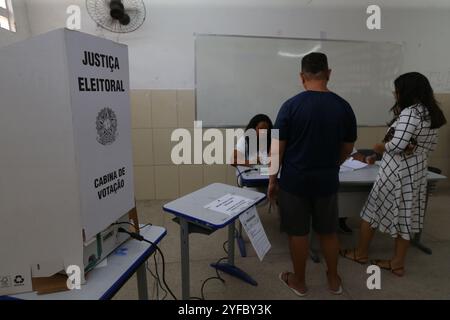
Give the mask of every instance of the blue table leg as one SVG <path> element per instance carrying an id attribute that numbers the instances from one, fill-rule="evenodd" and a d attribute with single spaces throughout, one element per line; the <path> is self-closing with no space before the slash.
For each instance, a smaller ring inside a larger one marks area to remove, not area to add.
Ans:
<path id="1" fill-rule="evenodd" d="M 211 264 L 212 267 L 223 272 L 235 277 L 254 286 L 257 286 L 257 282 L 249 275 L 245 272 L 239 268 L 235 266 L 234 261 L 234 248 L 235 226 L 235 221 L 229 225 L 228 236 L 228 261 L 225 263 L 218 263 Z"/>
<path id="2" fill-rule="evenodd" d="M 245 240 L 243 238 L 242 224 L 240 224 L 239 232 L 238 233 L 236 238 L 238 245 L 240 251 L 241 257 L 247 257 Z"/>

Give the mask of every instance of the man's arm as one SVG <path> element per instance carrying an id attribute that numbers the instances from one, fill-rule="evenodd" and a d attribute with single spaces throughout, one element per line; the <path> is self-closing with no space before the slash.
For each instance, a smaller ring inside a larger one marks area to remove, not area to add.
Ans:
<path id="1" fill-rule="evenodd" d="M 346 111 L 347 115 L 344 122 L 344 134 L 341 141 L 342 141 L 341 148 L 340 152 L 339 165 L 342 165 L 349 157 L 354 151 L 354 145 L 357 138 L 357 123 L 355 115 L 350 105 L 347 105 Z"/>
<path id="2" fill-rule="evenodd" d="M 278 190 L 278 175 L 283 159 L 287 143 L 287 140 L 277 140 L 273 139 L 272 142 L 271 153 L 270 157 L 271 161 L 270 168 L 269 167 L 270 173 L 268 191 L 268 197 L 271 202 L 274 202 L 276 198 Z"/>
<path id="3" fill-rule="evenodd" d="M 270 166 L 270 175 L 269 182 L 277 182 L 277 179 L 283 159 L 287 143 L 287 141 L 285 140 L 279 140 L 273 139 L 271 147 L 270 158 L 271 159 Z"/>
<path id="4" fill-rule="evenodd" d="M 354 149 L 354 143 L 343 143 L 341 147 L 340 156 L 340 160 L 339 165 L 341 165 L 349 158 L 352 153 Z"/>

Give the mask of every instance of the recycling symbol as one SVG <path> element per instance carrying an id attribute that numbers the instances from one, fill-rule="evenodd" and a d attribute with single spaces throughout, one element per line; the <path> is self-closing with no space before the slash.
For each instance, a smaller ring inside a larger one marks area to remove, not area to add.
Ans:
<path id="1" fill-rule="evenodd" d="M 15 275 L 14 282 L 16 284 L 23 284 L 25 280 L 24 279 L 21 275 L 17 275 L 16 277 Z"/>

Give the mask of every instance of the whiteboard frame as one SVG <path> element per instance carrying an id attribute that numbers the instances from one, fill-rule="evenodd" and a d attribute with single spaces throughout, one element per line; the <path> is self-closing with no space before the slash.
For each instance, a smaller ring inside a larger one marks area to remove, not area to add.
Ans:
<path id="1" fill-rule="evenodd" d="M 198 117 L 198 106 L 197 101 L 198 79 L 197 71 L 198 49 L 198 37 L 221 37 L 244 38 L 250 38 L 286 40 L 297 40 L 316 41 L 320 41 L 348 43 L 375 43 L 384 44 L 399 45 L 403 54 L 404 52 L 405 42 L 386 41 L 375 41 L 359 40 L 339 39 L 317 38 L 307 38 L 287 37 L 267 36 L 245 35 L 229 34 L 207 33 L 194 33 L 194 72 L 195 94 L 195 121 L 202 121 Z M 208 127 L 204 127 L 205 129 L 212 128 L 224 129 L 229 128 L 242 128 L 242 125 L 219 125 L 221 126 Z M 358 127 L 369 128 L 387 126 L 387 122 L 386 124 L 372 125 L 358 125 Z M 400 68 L 403 69 L 403 64 Z M 402 74 L 403 70 L 399 72 Z"/>

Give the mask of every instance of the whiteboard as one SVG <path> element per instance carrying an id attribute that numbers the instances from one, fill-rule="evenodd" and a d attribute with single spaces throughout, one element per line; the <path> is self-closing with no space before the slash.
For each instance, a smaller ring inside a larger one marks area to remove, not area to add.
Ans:
<path id="1" fill-rule="evenodd" d="M 196 114 L 197 120 L 203 121 L 203 127 L 244 127 L 255 114 L 265 113 L 274 121 L 283 102 L 304 90 L 299 79 L 302 57 L 311 52 L 322 52 L 327 54 L 331 71 L 330 89 L 340 95 L 350 103 L 355 113 L 359 126 L 374 126 L 385 125 L 391 117 L 389 110 L 394 103 L 393 90 L 393 82 L 400 73 L 403 60 L 402 45 L 394 43 L 276 38 L 240 36 L 205 35 L 196 35 L 196 93 L 197 107 Z"/>

